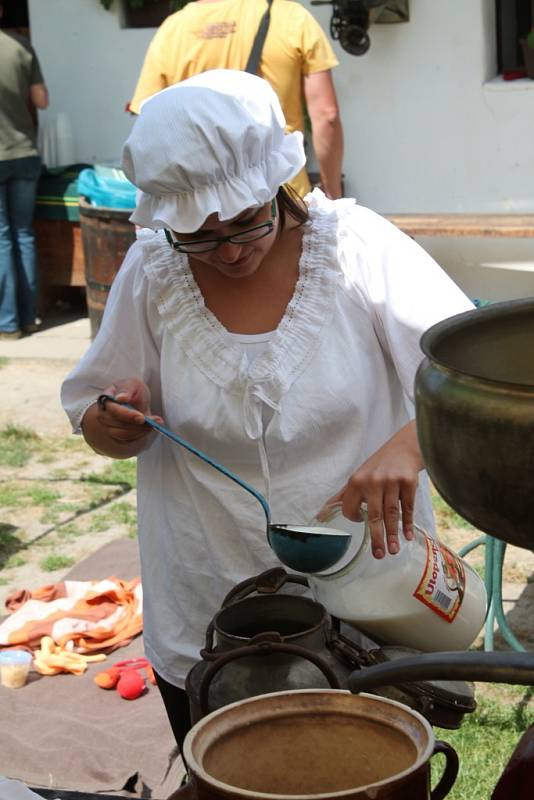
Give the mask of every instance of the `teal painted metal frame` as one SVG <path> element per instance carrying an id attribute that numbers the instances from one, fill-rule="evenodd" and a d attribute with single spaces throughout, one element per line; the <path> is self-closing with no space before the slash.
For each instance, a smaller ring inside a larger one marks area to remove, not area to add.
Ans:
<path id="1" fill-rule="evenodd" d="M 485 545 L 485 584 L 488 600 L 488 605 L 484 630 L 484 651 L 494 651 L 494 625 L 495 621 L 503 637 L 512 649 L 519 652 L 525 652 L 526 650 L 511 630 L 508 624 L 503 610 L 502 589 L 502 573 L 506 547 L 506 543 L 489 535 L 483 535 L 460 550 L 459 554 L 463 557 L 479 546 Z"/>

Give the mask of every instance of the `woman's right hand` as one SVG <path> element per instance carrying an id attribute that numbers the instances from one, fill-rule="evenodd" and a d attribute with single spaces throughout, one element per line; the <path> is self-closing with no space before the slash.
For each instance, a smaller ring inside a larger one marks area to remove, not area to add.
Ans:
<path id="1" fill-rule="evenodd" d="M 115 398 L 118 402 L 108 401 L 102 404 L 96 403 L 87 410 L 82 421 L 82 431 L 86 440 L 97 452 L 116 458 L 127 458 L 137 455 L 148 446 L 154 430 L 144 423 L 147 416 L 159 423 L 163 423 L 162 417 L 151 415 L 150 406 L 150 390 L 144 382 L 137 378 L 118 380 L 106 388 L 103 393 Z M 134 408 L 127 408 L 119 403 L 127 403 Z"/>

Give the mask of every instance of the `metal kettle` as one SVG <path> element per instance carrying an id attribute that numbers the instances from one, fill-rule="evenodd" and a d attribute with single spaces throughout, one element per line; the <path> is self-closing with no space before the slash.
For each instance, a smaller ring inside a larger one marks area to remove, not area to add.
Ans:
<path id="1" fill-rule="evenodd" d="M 205 646 L 200 653 L 201 659 L 188 673 L 185 686 L 189 699 L 191 719 L 193 724 L 215 709 L 260 694 L 298 689 L 348 689 L 350 677 L 375 666 L 418 654 L 418 651 L 398 646 L 366 650 L 341 632 L 341 621 L 329 615 L 321 604 L 301 595 L 277 593 L 286 584 L 308 585 L 304 576 L 288 574 L 283 568 L 274 568 L 240 583 L 226 597 L 207 629 Z M 421 713 L 433 724 L 452 729 L 459 727 L 464 714 L 474 711 L 476 706 L 472 687 L 467 682 L 442 680 L 433 682 L 418 682 L 407 685 L 400 682 L 383 685 L 377 693 L 382 696 L 402 702 Z"/>

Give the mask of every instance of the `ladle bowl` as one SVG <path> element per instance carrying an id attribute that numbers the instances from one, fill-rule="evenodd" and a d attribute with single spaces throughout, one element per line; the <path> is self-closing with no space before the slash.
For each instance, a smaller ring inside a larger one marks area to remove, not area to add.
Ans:
<path id="1" fill-rule="evenodd" d="M 270 546 L 283 564 L 300 572 L 307 573 L 324 571 L 334 565 L 347 551 L 352 537 L 349 533 L 332 528 L 316 527 L 272 523 L 269 504 L 264 496 L 253 486 L 172 431 L 144 414 L 145 424 L 188 451 L 227 477 L 253 496 L 260 504 L 265 514 L 267 526 L 267 538 Z M 107 402 L 112 402 L 136 411 L 130 404 L 119 401 L 111 395 L 101 394 L 96 402 L 104 410 Z"/>
<path id="2" fill-rule="evenodd" d="M 415 395 L 417 428 L 424 461 L 430 476 L 439 493 L 461 516 L 483 531 L 506 542 L 534 550 L 534 297 L 501 303 L 451 317 L 431 327 L 422 337 L 421 346 L 426 356 L 416 374 Z"/>
<path id="3" fill-rule="evenodd" d="M 332 528 L 292 526 L 271 524 L 268 529 L 268 540 L 271 547 L 279 559 L 285 566 L 302 573 L 315 573 L 324 571 L 335 565 L 344 556 L 348 549 L 352 538 L 349 533 Z"/>

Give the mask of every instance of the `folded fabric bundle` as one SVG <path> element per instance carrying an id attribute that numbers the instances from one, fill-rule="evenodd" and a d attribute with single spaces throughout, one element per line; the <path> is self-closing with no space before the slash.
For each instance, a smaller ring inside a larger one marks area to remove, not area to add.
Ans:
<path id="1" fill-rule="evenodd" d="M 48 636 L 64 649 L 67 645 L 76 653 L 109 652 L 127 644 L 142 631 L 142 585 L 139 577 L 126 581 L 112 577 L 101 580 L 85 581 L 66 581 L 45 586 L 31 592 L 24 590 L 8 597 L 6 607 L 12 613 L 0 623 L 0 647 L 25 646 L 33 649 L 39 647 L 43 636 Z"/>

